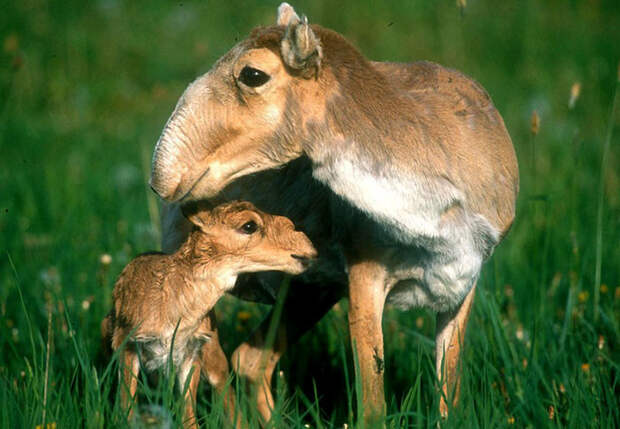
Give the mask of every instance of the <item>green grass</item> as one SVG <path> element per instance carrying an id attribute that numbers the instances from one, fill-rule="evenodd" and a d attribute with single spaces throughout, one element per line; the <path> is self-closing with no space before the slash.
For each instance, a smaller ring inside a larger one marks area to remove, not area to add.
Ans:
<path id="1" fill-rule="evenodd" d="M 96 2 L 27 0 L 3 3 L 0 19 L 0 397 L 0 428 L 34 428 L 45 420 L 59 428 L 123 426 L 123 416 L 116 400 L 116 370 L 98 360 L 99 323 L 109 308 L 114 279 L 127 261 L 140 252 L 158 248 L 158 218 L 154 197 L 146 184 L 152 147 L 184 87 L 255 26 L 273 23 L 277 2 L 134 2 L 103 0 Z M 521 186 L 516 223 L 483 271 L 467 334 L 463 363 L 462 402 L 441 427 L 617 427 L 619 422 L 620 246 L 620 107 L 611 110 L 618 82 L 620 4 L 616 1 L 491 2 L 471 0 L 461 15 L 455 1 L 349 2 L 298 1 L 294 6 L 315 21 L 343 33 L 371 59 L 401 61 L 428 59 L 464 71 L 484 84 L 504 118 L 520 159 Z M 345 303 L 341 303 L 283 357 L 275 383 L 278 391 L 274 426 L 351 427 L 356 405 L 353 366 L 347 331 Z M 403 312 L 388 309 L 385 315 L 387 427 L 436 427 L 438 420 L 433 357 L 434 316 L 423 310 Z M 231 353 L 266 313 L 266 307 L 226 298 L 217 307 L 224 350 Z M 199 396 L 199 415 L 207 428 L 223 419 L 221 403 L 205 385 Z M 167 382 L 146 390 L 141 401 L 177 410 L 180 404 Z M 534 137 L 529 126 L 533 110 L 540 116 L 540 131 Z M 570 88 L 580 81 L 580 96 L 569 109 Z M 250 419 L 253 415 L 241 395 L 240 401 Z M 109 266 L 100 261 L 103 254 L 112 256 Z"/>

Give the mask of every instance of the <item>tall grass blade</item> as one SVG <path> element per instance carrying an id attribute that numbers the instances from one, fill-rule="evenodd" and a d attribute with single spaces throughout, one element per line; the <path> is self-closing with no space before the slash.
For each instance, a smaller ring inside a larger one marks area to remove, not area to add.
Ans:
<path id="1" fill-rule="evenodd" d="M 53 335 L 52 326 L 52 308 L 51 303 L 48 306 L 47 336 L 46 351 L 46 358 L 45 362 L 44 383 L 43 402 L 42 423 L 42 427 L 46 428 L 47 416 L 48 397 L 49 375 L 50 362 L 51 344 Z"/>
<path id="2" fill-rule="evenodd" d="M 594 282 L 593 300 L 594 312 L 594 322 L 598 322 L 599 312 L 601 278 L 602 260 L 603 232 L 604 197 L 605 191 L 605 180 L 607 172 L 607 167 L 611 141 L 615 123 L 615 116 L 618 94 L 618 88 L 620 85 L 620 71 L 616 82 L 612 104 L 610 110 L 609 119 L 601 162 L 597 212 L 596 237 L 595 281 Z"/>

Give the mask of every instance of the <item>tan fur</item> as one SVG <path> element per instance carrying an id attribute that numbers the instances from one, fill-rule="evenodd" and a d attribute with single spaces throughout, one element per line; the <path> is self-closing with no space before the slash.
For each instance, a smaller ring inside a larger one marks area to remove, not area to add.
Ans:
<path id="1" fill-rule="evenodd" d="M 501 117 L 480 85 L 458 72 L 427 62 L 404 64 L 369 62 L 339 34 L 315 25 L 311 28 L 320 40 L 323 52 L 323 65 L 319 79 L 293 79 L 282 62 L 274 64 L 279 55 L 279 43 L 285 36 L 285 27 L 273 27 L 255 30 L 250 37 L 240 45 L 245 53 L 220 60 L 218 67 L 193 84 L 217 88 L 213 96 L 217 101 L 233 103 L 209 105 L 209 115 L 217 119 L 228 118 L 218 129 L 216 136 L 187 136 L 193 142 L 201 141 L 207 158 L 193 145 L 189 158 L 173 160 L 191 166 L 186 177 L 181 177 L 174 199 L 211 195 L 241 175 L 273 167 L 275 157 L 280 165 L 305 151 L 312 158 L 320 158 L 324 141 L 353 139 L 361 146 L 360 150 L 380 162 L 389 156 L 393 167 L 426 176 L 445 178 L 463 191 L 472 210 L 481 213 L 503 234 L 507 231 L 513 220 L 515 196 L 518 190 L 518 173 L 515 154 Z M 266 69 L 272 79 L 259 98 L 252 97 L 257 90 L 236 87 L 226 76 L 228 67 L 238 71 L 244 64 Z M 230 164 L 234 171 L 209 177 L 200 175 L 211 163 Z M 158 187 L 160 173 L 168 170 L 154 168 L 152 182 L 162 196 L 170 193 Z M 237 156 L 248 158 L 242 163 L 252 165 L 239 168 Z M 199 117 L 184 117 L 184 123 L 194 123 Z M 275 123 L 269 120 L 270 111 L 279 115 Z M 200 115 L 201 107 L 195 106 L 192 114 Z M 184 96 L 184 101 L 192 98 L 191 93 Z M 262 135 L 268 135 L 271 140 L 263 140 Z M 211 143 L 211 139 L 227 143 Z M 191 129 L 200 129 L 196 123 Z"/>
<path id="2" fill-rule="evenodd" d="M 127 341 L 122 357 L 123 369 L 122 404 L 128 409 L 136 393 L 139 353 L 142 366 L 152 369 L 162 365 L 174 349 L 173 357 L 179 356 L 174 363 L 179 369 L 179 387 L 183 389 L 187 375 L 193 370 L 186 398 L 185 427 L 197 427 L 193 411 L 201 366 L 210 382 L 221 394 L 224 390 L 229 366 L 218 342 L 214 316 L 211 310 L 219 298 L 228 290 L 232 288 L 239 273 L 272 270 L 279 270 L 294 274 L 304 272 L 308 261 L 316 256 L 316 252 L 308 239 L 303 233 L 295 231 L 292 222 L 286 218 L 269 215 L 257 210 L 249 203 L 227 203 L 210 210 L 199 210 L 187 217 L 196 226 L 178 251 L 171 255 L 159 254 L 148 254 L 140 256 L 127 265 L 116 282 L 113 295 L 114 308 L 102 323 L 102 335 L 114 351 Z M 243 232 L 242 226 L 254 221 L 258 228 L 252 233 Z M 232 417 L 232 392 L 225 399 Z M 202 344 L 202 354 L 210 358 L 200 363 L 198 347 Z"/>
<path id="3" fill-rule="evenodd" d="M 436 311 L 443 326 L 458 326 L 458 334 L 439 328 L 437 335 L 438 344 L 450 344 L 444 381 L 447 391 L 458 385 L 456 366 L 475 284 L 483 263 L 507 233 L 513 221 L 519 184 L 516 155 L 503 121 L 485 90 L 475 81 L 454 70 L 427 61 L 404 64 L 370 62 L 340 34 L 300 19 L 289 4 L 279 6 L 277 26 L 256 29 L 186 90 L 159 139 L 154 155 L 151 186 L 164 200 L 175 203 L 234 196 L 256 200 L 303 225 L 320 253 L 315 275 L 300 281 L 323 283 L 326 290 L 347 283 L 351 309 L 350 334 L 358 357 L 367 420 L 378 418 L 384 411 L 382 371 L 376 371 L 377 362 L 383 359 L 383 340 L 380 323 L 385 300 L 404 306 L 426 306 Z M 274 365 L 284 349 L 263 344 L 264 332 L 260 331 L 238 349 L 239 371 L 266 392 Z M 290 317 L 283 322 L 286 339 L 291 326 L 302 319 L 316 321 L 340 295 L 327 293 L 301 316 L 302 306 L 291 308 Z M 165 248 L 174 248 L 183 234 L 172 209 L 164 235 Z M 245 84 L 242 71 L 247 67 L 265 72 L 270 79 L 261 85 Z M 262 415 L 268 420 L 271 395 L 266 393 L 256 400 Z M 273 359 L 274 364 L 255 372 L 257 355 Z M 296 291 L 291 288 L 289 306 L 296 302 Z M 444 348 L 438 350 L 438 362 L 444 360 Z M 267 171 L 279 167 L 280 175 Z"/>
<path id="4" fill-rule="evenodd" d="M 475 292 L 475 286 L 469 293 L 460 307 L 452 312 L 437 315 L 436 340 L 436 369 L 441 391 L 440 406 L 439 410 L 443 418 L 447 417 L 449 409 L 449 403 L 455 406 L 458 402 L 460 394 L 460 377 L 458 373 L 460 361 L 460 354 L 464 341 L 466 328 L 474 298 Z"/>
<path id="5" fill-rule="evenodd" d="M 292 24 L 296 24 L 300 22 L 300 18 L 296 13 L 291 5 L 285 2 L 284 2 L 278 7 L 277 16 L 277 25 L 282 26 L 287 26 Z"/>
<path id="6" fill-rule="evenodd" d="M 363 415 L 364 419 L 372 426 L 379 423 L 385 412 L 383 378 L 384 364 L 383 336 L 381 327 L 383 310 L 386 294 L 384 287 L 387 275 L 385 267 L 375 261 L 364 259 L 350 263 L 349 288 L 349 327 L 353 348 L 358 360 L 359 370 L 362 375 L 362 400 L 364 404 Z"/>

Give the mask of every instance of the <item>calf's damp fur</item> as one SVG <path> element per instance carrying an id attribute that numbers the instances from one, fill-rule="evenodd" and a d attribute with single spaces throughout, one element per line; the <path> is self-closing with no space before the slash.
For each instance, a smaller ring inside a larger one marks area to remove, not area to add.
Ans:
<path id="1" fill-rule="evenodd" d="M 121 402 L 132 418 L 133 412 L 131 405 L 136 394 L 138 373 L 141 368 L 151 371 L 165 366 L 171 357 L 177 372 L 179 389 L 184 390 L 189 376 L 189 386 L 185 393 L 185 427 L 197 427 L 194 406 L 202 366 L 210 383 L 218 390 L 223 391 L 228 372 L 228 363 L 219 346 L 213 308 L 219 298 L 234 286 L 238 275 L 242 273 L 277 270 L 292 274 L 299 274 L 306 270 L 309 261 L 316 257 L 316 250 L 305 234 L 295 230 L 294 224 L 285 217 L 269 215 L 256 209 L 252 204 L 245 202 L 233 202 L 220 205 L 211 210 L 198 206 L 193 207 L 195 212 L 185 214 L 194 227 L 186 240 L 174 254 L 150 253 L 139 256 L 127 265 L 116 282 L 113 294 L 113 308 L 102 323 L 102 334 L 105 346 L 115 350 L 124 345 L 121 355 Z M 231 415 L 233 396 L 229 394 L 225 399 Z M 209 362 L 201 362 L 200 356 L 209 356 Z"/>

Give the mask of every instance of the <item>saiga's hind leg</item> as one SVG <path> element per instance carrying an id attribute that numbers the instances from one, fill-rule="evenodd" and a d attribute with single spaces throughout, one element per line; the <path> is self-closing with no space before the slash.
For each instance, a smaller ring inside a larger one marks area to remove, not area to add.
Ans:
<path id="1" fill-rule="evenodd" d="M 465 298 L 461 305 L 452 311 L 443 313 L 438 313 L 436 327 L 436 366 L 437 376 L 440 383 L 441 395 L 439 409 L 442 417 L 447 417 L 449 408 L 448 403 L 451 402 L 454 407 L 457 403 L 459 398 L 460 388 L 460 383 L 459 362 L 467 324 L 476 289 L 474 284 L 474 286 Z"/>

